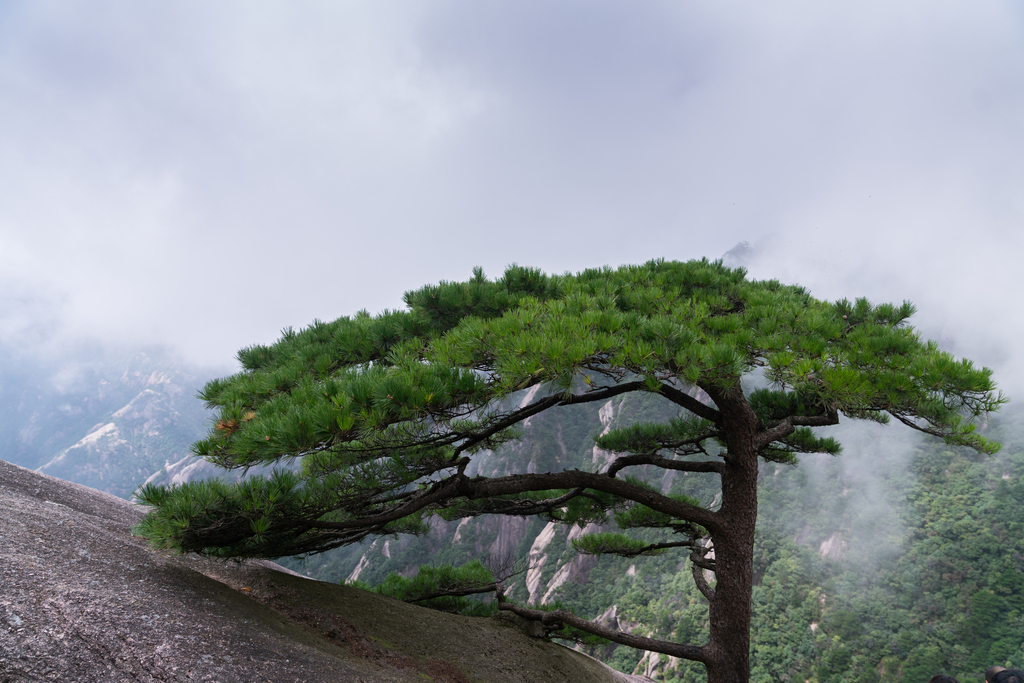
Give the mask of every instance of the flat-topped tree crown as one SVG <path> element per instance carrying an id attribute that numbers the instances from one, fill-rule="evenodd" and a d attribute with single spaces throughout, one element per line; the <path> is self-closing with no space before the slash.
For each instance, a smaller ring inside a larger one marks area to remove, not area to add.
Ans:
<path id="1" fill-rule="evenodd" d="M 756 511 L 757 460 L 792 462 L 799 452 L 839 452 L 839 443 L 814 429 L 837 424 L 841 416 L 885 422 L 892 416 L 910 427 L 989 454 L 999 447 L 976 431 L 976 421 L 1003 403 L 988 370 L 954 358 L 920 337 L 906 321 L 915 311 L 911 304 L 872 306 L 867 300 L 822 302 L 800 287 L 746 279 L 745 271 L 705 260 L 586 270 L 576 275 L 551 276 L 514 265 L 492 282 L 478 269 L 467 283 L 444 282 L 405 294 L 407 310 L 318 322 L 299 332 L 287 330 L 273 346 L 253 346 L 240 351 L 241 373 L 209 383 L 200 396 L 219 414 L 209 435 L 193 451 L 228 469 L 300 459 L 302 465 L 233 485 L 202 481 L 171 488 L 145 487 L 138 495 L 153 508 L 138 529 L 161 548 L 225 557 L 271 557 L 316 552 L 382 534 L 422 532 L 426 515 L 439 514 L 449 519 L 482 514 L 537 515 L 568 522 L 615 522 L 619 529 L 577 541 L 580 552 L 634 555 L 688 548 L 695 581 L 710 602 L 710 642 L 700 647 L 617 634 L 564 611 L 541 613 L 508 603 L 499 590 L 499 604 L 529 618 L 576 627 L 629 645 L 705 662 L 712 682 L 746 680 L 752 550 Z M 532 415 L 566 405 L 607 400 L 631 391 L 656 395 L 680 408 L 680 418 L 613 431 L 600 438 L 599 446 L 617 455 L 603 472 L 573 470 L 486 478 L 464 474 L 473 454 L 519 437 L 516 427 Z M 718 474 L 721 480 L 721 505 L 715 509 L 684 496 L 670 496 L 628 474 L 636 466 Z M 663 529 L 665 541 L 647 544 L 627 535 L 631 529 Z M 743 378 L 760 371 L 768 386 L 747 392 Z M 511 400 L 512 393 L 535 387 L 528 401 Z M 714 572 L 714 586 L 704 580 L 703 569 Z"/>

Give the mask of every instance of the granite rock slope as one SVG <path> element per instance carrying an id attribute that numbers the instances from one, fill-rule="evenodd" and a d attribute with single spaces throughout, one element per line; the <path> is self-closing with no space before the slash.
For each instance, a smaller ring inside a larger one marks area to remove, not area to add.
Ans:
<path id="1" fill-rule="evenodd" d="M 142 511 L 122 499 L 0 461 L 0 683 L 55 680 L 96 681 L 349 681 L 362 683 L 428 681 L 459 683 L 474 681 L 547 682 L 647 680 L 621 674 L 568 648 L 529 636 L 503 619 L 476 619 L 426 610 L 366 592 L 303 578 L 268 562 L 222 563 L 191 557 L 164 557 L 129 532 Z"/>

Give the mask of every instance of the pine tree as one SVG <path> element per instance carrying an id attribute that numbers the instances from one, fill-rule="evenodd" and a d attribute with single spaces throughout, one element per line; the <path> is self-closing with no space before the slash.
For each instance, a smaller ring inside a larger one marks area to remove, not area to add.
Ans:
<path id="1" fill-rule="evenodd" d="M 539 515 L 566 523 L 615 522 L 618 531 L 584 536 L 575 543 L 579 552 L 632 555 L 687 552 L 697 586 L 709 601 L 709 641 L 704 645 L 676 643 L 612 631 L 565 610 L 539 611 L 506 601 L 499 585 L 499 606 L 552 628 L 573 628 L 634 647 L 704 663 L 711 683 L 748 681 L 753 547 L 757 510 L 758 459 L 792 464 L 800 453 L 839 453 L 840 444 L 818 432 L 845 417 L 886 423 L 891 418 L 953 444 L 992 454 L 1000 447 L 977 432 L 976 423 L 1004 402 L 987 369 L 956 359 L 919 336 L 906 321 L 915 312 L 911 303 L 874 305 L 863 299 L 830 303 L 814 299 L 802 288 L 773 281 L 748 281 L 744 271 L 704 260 L 589 270 L 575 275 L 553 276 L 514 265 L 494 282 L 477 269 L 469 282 L 431 285 L 406 294 L 407 310 L 349 317 L 285 333 L 276 344 L 240 350 L 241 373 L 208 383 L 200 397 L 219 413 L 208 437 L 194 445 L 194 453 L 228 470 L 301 461 L 233 485 L 208 480 L 169 488 L 147 486 L 138 494 L 152 509 L 137 529 L 159 548 L 225 558 L 276 557 L 319 552 L 374 536 L 425 532 L 430 514 L 452 519 L 485 514 Z M 597 439 L 600 447 L 617 455 L 603 471 L 526 472 L 490 478 L 465 474 L 474 455 L 520 437 L 516 426 L 540 412 L 584 402 L 605 401 L 628 392 L 646 392 L 678 406 L 678 419 L 615 430 Z M 665 494 L 632 472 L 655 470 L 713 473 L 722 481 L 718 504 Z M 662 542 L 651 542 L 651 529 L 664 531 Z M 524 402 L 521 391 L 536 388 Z"/>

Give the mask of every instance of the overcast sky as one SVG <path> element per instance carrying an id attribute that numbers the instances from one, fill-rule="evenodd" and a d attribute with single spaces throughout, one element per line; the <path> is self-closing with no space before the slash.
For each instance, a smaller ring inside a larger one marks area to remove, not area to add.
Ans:
<path id="1" fill-rule="evenodd" d="M 806 285 L 821 298 L 856 297 L 919 303 L 918 325 L 953 349 L 1000 370 L 1007 385 L 1023 332 L 1019 260 L 1024 256 L 1024 4 L 1014 1 L 792 2 L 441 2 L 58 2 L 4 0 L 0 9 L 0 334 L 12 344 L 53 334 L 170 345 L 195 361 L 223 366 L 241 345 L 272 342 L 282 327 L 401 305 L 402 292 L 442 279 L 466 279 L 477 264 L 496 277 L 512 261 L 555 272 L 665 258 L 720 257 L 742 240 L 759 245 L 750 273 Z"/>

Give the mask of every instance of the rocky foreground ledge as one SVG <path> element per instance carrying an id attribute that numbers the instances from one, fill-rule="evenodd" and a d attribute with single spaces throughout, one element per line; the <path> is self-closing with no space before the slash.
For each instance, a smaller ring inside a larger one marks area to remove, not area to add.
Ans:
<path id="1" fill-rule="evenodd" d="M 647 681 L 619 673 L 571 649 L 530 637 L 506 621 L 443 614 L 347 587 L 306 579 L 269 562 L 223 563 L 192 557 L 169 557 L 156 553 L 129 531 L 143 513 L 137 506 L 118 498 L 0 461 L 0 683 L 31 681 L 99 681 L 338 682 L 361 683 L 431 681 L 442 683 L 496 682 L 551 683 Z"/>

